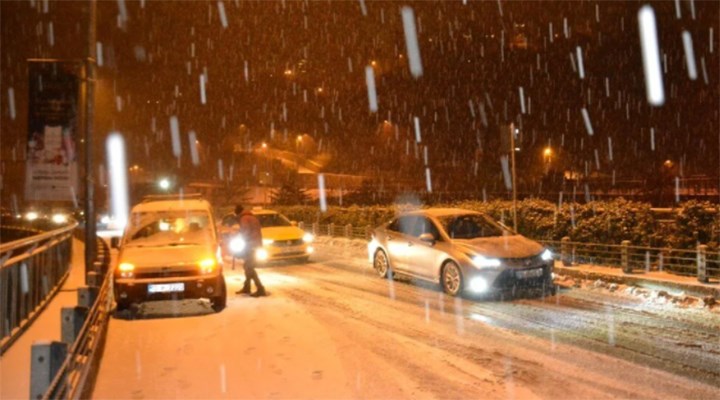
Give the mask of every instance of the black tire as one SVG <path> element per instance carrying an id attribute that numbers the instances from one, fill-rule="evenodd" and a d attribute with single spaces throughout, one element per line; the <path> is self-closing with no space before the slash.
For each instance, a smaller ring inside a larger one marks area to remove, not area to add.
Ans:
<path id="1" fill-rule="evenodd" d="M 445 293 L 451 296 L 459 296 L 462 292 L 464 283 L 462 273 L 459 266 L 454 261 L 448 261 L 443 266 L 441 274 L 441 285 Z"/>
<path id="2" fill-rule="evenodd" d="M 383 250 L 377 250 L 373 258 L 373 267 L 376 272 L 380 278 L 388 278 L 392 275 L 388 257 Z"/>
<path id="3" fill-rule="evenodd" d="M 116 303 L 116 311 L 121 312 L 119 311 L 124 311 L 129 309 L 131 305 L 131 301 L 127 300 L 117 300 Z"/>
<path id="4" fill-rule="evenodd" d="M 221 282 L 221 286 L 220 295 L 216 296 L 211 299 L 212 307 L 215 312 L 219 312 L 223 310 L 226 306 L 227 302 L 227 292 L 224 277 L 221 277 L 222 281 Z"/>

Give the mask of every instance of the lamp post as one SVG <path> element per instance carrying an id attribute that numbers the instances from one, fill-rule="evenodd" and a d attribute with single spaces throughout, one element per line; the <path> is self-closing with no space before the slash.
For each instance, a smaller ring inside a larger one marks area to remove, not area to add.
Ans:
<path id="1" fill-rule="evenodd" d="M 85 284 L 88 284 L 88 276 L 95 259 L 95 246 L 96 234 L 94 205 L 93 144 L 92 138 L 93 134 L 95 65 L 96 59 L 96 0 L 88 1 L 87 51 L 85 61 L 85 122 L 85 188 L 86 192 L 84 208 L 85 214 L 85 252 L 84 256 L 85 268 Z"/>

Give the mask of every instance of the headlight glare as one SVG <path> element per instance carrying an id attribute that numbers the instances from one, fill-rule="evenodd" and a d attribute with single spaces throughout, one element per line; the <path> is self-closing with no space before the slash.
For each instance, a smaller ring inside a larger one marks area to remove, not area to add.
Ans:
<path id="1" fill-rule="evenodd" d="M 272 239 L 262 239 L 263 246 L 265 246 L 270 245 L 274 243 L 274 240 Z"/>
<path id="2" fill-rule="evenodd" d="M 304 243 L 310 243 L 314 240 L 314 236 L 310 233 L 305 233 L 302 239 Z"/>
<path id="3" fill-rule="evenodd" d="M 55 223 L 60 224 L 65 223 L 69 220 L 68 219 L 67 215 L 59 213 L 57 213 L 53 215 L 52 220 Z"/>
<path id="4" fill-rule="evenodd" d="M 549 261 L 553 259 L 553 253 L 548 249 L 546 249 L 541 255 L 541 259 L 544 261 Z"/>
<path id="5" fill-rule="evenodd" d="M 236 254 L 240 253 L 245 249 L 246 245 L 246 244 L 245 240 L 241 237 L 235 237 L 230 240 L 229 244 L 229 248 L 232 253 Z"/>
<path id="6" fill-rule="evenodd" d="M 256 260 L 260 262 L 263 262 L 267 260 L 269 256 L 267 250 L 266 250 L 263 248 L 258 248 L 257 250 L 256 248 L 255 254 Z"/>
<path id="7" fill-rule="evenodd" d="M 207 258 L 202 260 L 198 263 L 198 264 L 203 274 L 211 273 L 215 270 L 216 263 L 215 259 L 211 258 Z"/>
<path id="8" fill-rule="evenodd" d="M 134 273 L 134 268 L 135 268 L 134 264 L 129 263 L 125 262 L 121 262 L 118 266 L 118 270 L 121 278 L 132 278 Z"/>
<path id="9" fill-rule="evenodd" d="M 500 260 L 496 258 L 488 258 L 481 255 L 478 255 L 474 257 L 473 256 L 472 261 L 475 266 L 479 268 L 496 268 L 501 266 Z"/>

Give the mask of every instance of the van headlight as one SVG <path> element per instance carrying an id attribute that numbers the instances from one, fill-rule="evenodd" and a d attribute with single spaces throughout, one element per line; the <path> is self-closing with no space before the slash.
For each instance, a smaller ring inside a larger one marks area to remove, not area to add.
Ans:
<path id="1" fill-rule="evenodd" d="M 541 255 L 541 259 L 544 261 L 549 261 L 553 259 L 553 253 L 548 249 L 546 249 Z"/>
<path id="2" fill-rule="evenodd" d="M 121 278 L 132 278 L 134 274 L 135 265 L 131 263 L 125 262 L 121 262 L 118 266 L 118 270 Z"/>
<path id="3" fill-rule="evenodd" d="M 202 274 L 208 274 L 212 273 L 215 269 L 216 265 L 216 260 L 212 258 L 207 258 L 200 261 L 199 261 L 198 265 Z"/>
<path id="4" fill-rule="evenodd" d="M 481 255 L 476 256 L 472 257 L 472 262 L 476 267 L 481 268 L 496 268 L 501 266 L 500 260 L 496 258 L 488 258 Z"/>
<path id="5" fill-rule="evenodd" d="M 313 241 L 315 236 L 310 233 L 305 233 L 302 238 L 303 242 L 308 243 L 314 242 Z"/>

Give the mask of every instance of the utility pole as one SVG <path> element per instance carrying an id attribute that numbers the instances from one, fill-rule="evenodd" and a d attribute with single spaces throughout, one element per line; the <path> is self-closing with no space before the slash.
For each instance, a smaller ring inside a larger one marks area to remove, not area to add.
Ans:
<path id="1" fill-rule="evenodd" d="M 511 123 L 509 131 L 510 135 L 511 168 L 512 172 L 512 176 L 513 216 L 513 228 L 517 233 L 517 209 L 516 205 L 517 201 L 516 175 L 515 158 L 515 130 L 514 123 Z"/>
<path id="2" fill-rule="evenodd" d="M 94 170 L 93 147 L 94 94 L 96 51 L 96 0 L 88 0 L 88 5 L 86 57 L 84 61 L 85 71 L 85 173 L 85 188 L 86 192 L 84 208 L 85 220 L 85 283 L 88 284 L 88 274 L 92 269 L 95 258 L 96 236 L 94 194 Z"/>

